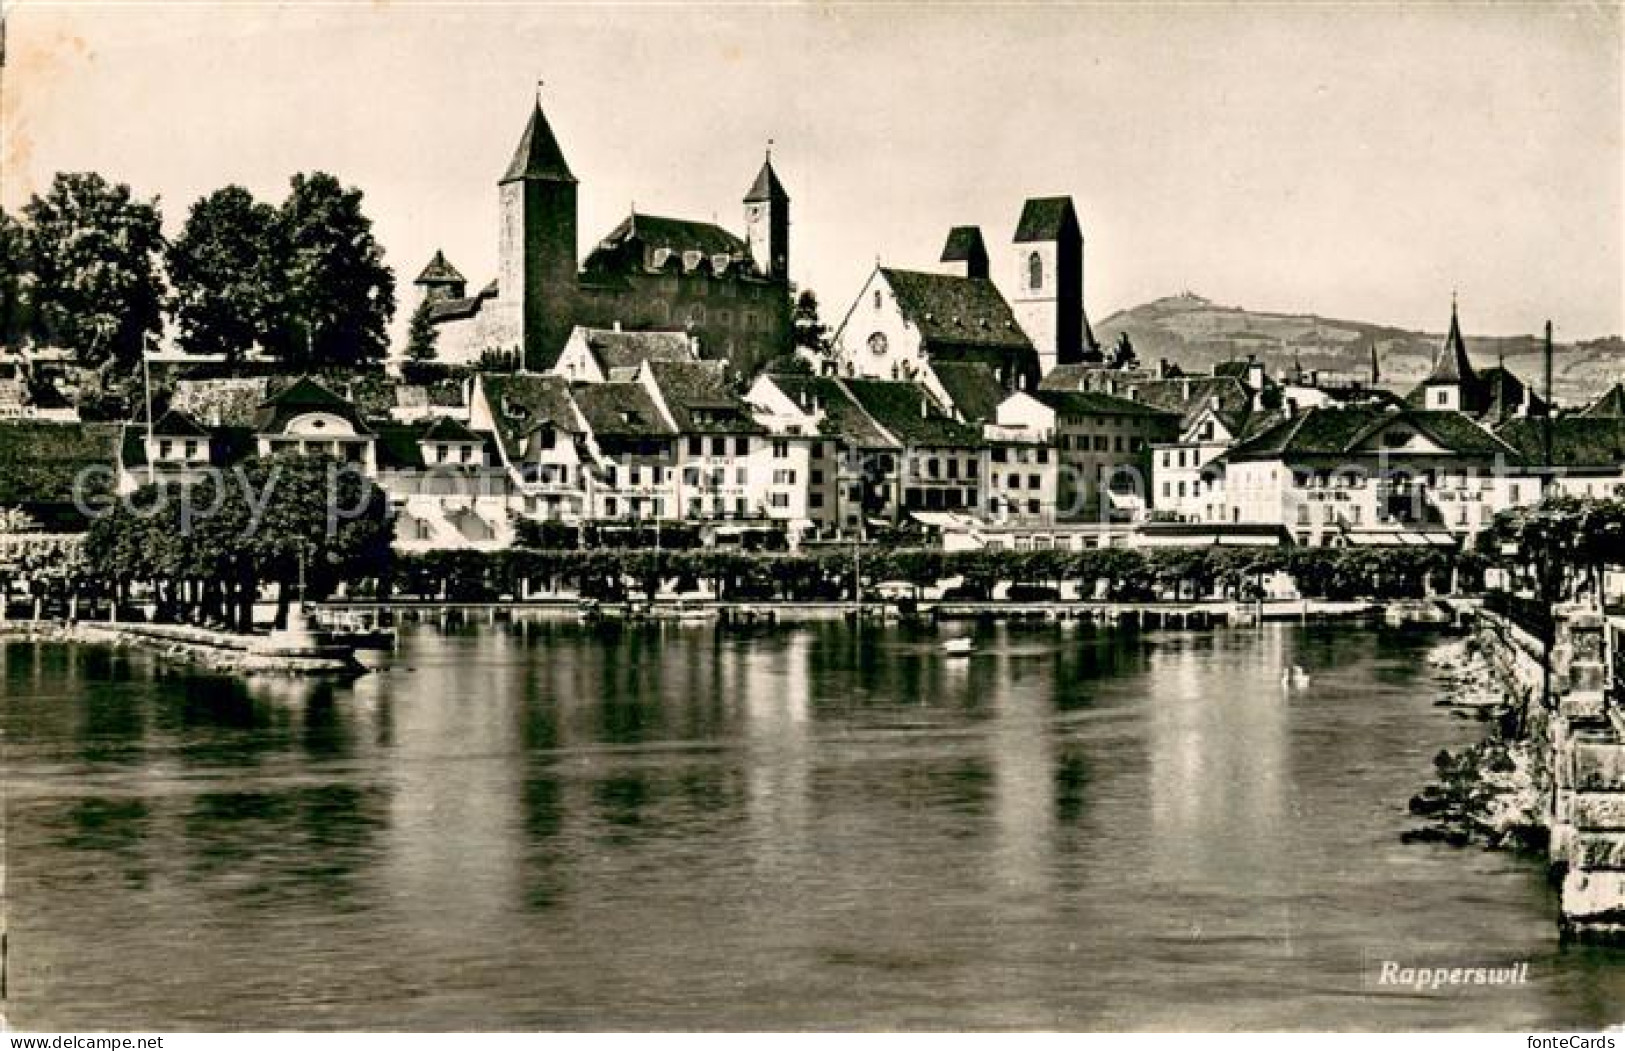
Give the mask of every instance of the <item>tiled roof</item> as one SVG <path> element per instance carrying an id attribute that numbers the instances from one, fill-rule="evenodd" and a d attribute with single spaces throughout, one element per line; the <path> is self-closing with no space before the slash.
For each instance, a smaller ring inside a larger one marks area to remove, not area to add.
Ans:
<path id="1" fill-rule="evenodd" d="M 434 323 L 467 319 L 477 315 L 480 311 L 484 296 L 475 296 L 456 299 L 444 299 L 433 302 L 429 305 L 428 314 L 430 321 Z"/>
<path id="2" fill-rule="evenodd" d="M 936 344 L 997 347 L 1020 351 L 1032 351 L 1032 345 L 1017 321 L 1008 303 L 991 280 L 886 268 L 880 271 L 893 292 L 905 319 L 920 331 L 930 354 Z"/>
<path id="3" fill-rule="evenodd" d="M 1289 457 L 1346 455 L 1354 451 L 1368 436 L 1391 423 L 1404 422 L 1443 447 L 1461 455 L 1494 456 L 1501 455 L 1516 459 L 1517 451 L 1463 413 L 1396 410 L 1372 406 L 1315 407 L 1281 422 L 1233 448 L 1225 458 L 1234 461 Z"/>
<path id="4" fill-rule="evenodd" d="M 510 459 L 521 457 L 525 437 L 538 426 L 545 423 L 567 432 L 578 433 L 581 427 L 567 381 L 557 376 L 528 374 L 524 375 L 485 375 L 479 379 L 497 424 L 499 437 Z"/>
<path id="5" fill-rule="evenodd" d="M 252 426 L 257 410 L 271 392 L 269 380 L 264 377 L 198 380 L 184 379 L 176 381 L 169 402 L 171 408 L 185 413 L 206 426 Z"/>
<path id="6" fill-rule="evenodd" d="M 498 462 L 491 447 L 492 438 L 469 430 L 458 422 L 442 418 L 430 422 L 406 423 L 387 423 L 378 425 L 375 449 L 379 469 L 420 469 L 426 467 L 421 446 L 422 442 L 477 442 L 483 447 L 490 463 Z"/>
<path id="7" fill-rule="evenodd" d="M 911 445 L 935 445 L 974 446 L 980 444 L 980 429 L 954 420 L 939 407 L 923 387 L 915 383 L 900 381 L 846 379 L 841 381 L 862 409 L 877 423 L 893 436 Z"/>
<path id="8" fill-rule="evenodd" d="M 725 376 L 725 363 L 718 361 L 688 361 L 652 360 L 646 365 L 680 431 L 684 433 L 760 433 L 765 429 L 751 417 L 749 406 L 729 389 Z"/>
<path id="9" fill-rule="evenodd" d="M 437 250 L 434 256 L 415 280 L 414 284 L 465 284 L 465 279 L 446 259 L 442 250 Z"/>
<path id="10" fill-rule="evenodd" d="M 1584 409 L 1579 415 L 1586 417 L 1625 418 L 1625 383 L 1615 385 Z"/>
<path id="11" fill-rule="evenodd" d="M 1194 376 L 1173 379 L 1151 380 L 1132 384 L 1137 400 L 1161 410 L 1181 414 L 1183 426 L 1188 426 L 1217 400 L 1217 413 L 1227 428 L 1234 434 L 1240 432 L 1253 414 L 1251 410 L 1253 395 L 1241 381 L 1232 376 Z"/>
<path id="12" fill-rule="evenodd" d="M 717 255 L 726 255 L 732 258 L 743 258 L 749 253 L 745 242 L 737 236 L 713 223 L 695 221 L 634 213 L 621 221 L 601 242 L 589 256 L 585 265 L 589 269 L 608 263 L 621 247 L 634 241 L 643 247 L 646 255 L 663 248 L 679 257 L 688 252 L 698 252 L 707 261 Z"/>
<path id="13" fill-rule="evenodd" d="M 1075 233 L 1078 228 L 1078 222 L 1071 198 L 1067 196 L 1028 199 L 1025 203 L 1013 239 L 1015 243 L 1038 242 L 1056 240 L 1070 232 Z"/>
<path id="14" fill-rule="evenodd" d="M 1095 391 L 1040 390 L 1033 392 L 1033 397 L 1058 412 L 1070 415 L 1160 416 L 1174 420 L 1176 415 L 1144 403 Z"/>
<path id="15" fill-rule="evenodd" d="M 673 436 L 676 432 L 665 420 L 660 410 L 640 382 L 610 382 L 579 386 L 572 394 L 593 435 L 624 437 L 657 436 Z"/>
<path id="16" fill-rule="evenodd" d="M 436 418 L 425 427 L 423 433 L 424 440 L 435 441 L 460 442 L 483 441 L 482 437 L 471 430 L 462 422 L 444 416 Z"/>
<path id="17" fill-rule="evenodd" d="M 271 395 L 259 406 L 254 419 L 254 428 L 261 433 L 281 431 L 294 417 L 312 412 L 327 412 L 347 420 L 361 434 L 370 433 L 352 404 L 309 377 L 301 377 L 290 385 Z"/>
<path id="18" fill-rule="evenodd" d="M 576 181 L 569 169 L 555 136 L 542 110 L 539 99 L 508 167 L 500 182 L 504 183 L 520 179 L 540 179 L 569 182 Z"/>
<path id="19" fill-rule="evenodd" d="M 848 391 L 838 380 L 802 374 L 773 374 L 770 378 L 775 385 L 807 412 L 821 413 L 820 434 L 837 439 L 853 449 L 896 448 L 898 443 L 885 433 L 851 396 Z"/>
<path id="20" fill-rule="evenodd" d="M 1598 416 L 1570 416 L 1551 420 L 1552 458 L 1554 465 L 1573 468 L 1606 468 L 1625 469 L 1625 418 Z M 1545 425 L 1541 418 L 1512 419 L 1497 429 L 1497 436 L 1511 445 L 1529 462 L 1540 465 L 1545 462 Z"/>
<path id="21" fill-rule="evenodd" d="M 953 406 L 965 422 L 985 422 L 995 418 L 998 406 L 1007 395 L 992 367 L 984 363 L 970 362 L 933 361 L 928 366 L 937 377 Z"/>
<path id="22" fill-rule="evenodd" d="M 789 201 L 788 195 L 779 180 L 769 158 L 765 160 L 752 185 L 743 199 L 745 203 L 776 201 Z"/>
<path id="23" fill-rule="evenodd" d="M 658 360 L 673 361 L 695 361 L 695 355 L 688 335 L 681 331 L 652 331 L 638 332 L 603 329 L 577 329 L 583 333 L 588 347 L 597 359 L 600 366 L 606 373 L 612 369 L 634 367 L 646 361 Z"/>
<path id="24" fill-rule="evenodd" d="M 208 438 L 209 432 L 186 412 L 171 408 L 165 412 L 153 423 L 152 432 L 156 437 Z"/>
<path id="25" fill-rule="evenodd" d="M 987 254 L 981 230 L 976 226 L 957 226 L 950 229 L 940 260 L 944 262 L 963 262 L 978 259 L 986 262 Z"/>

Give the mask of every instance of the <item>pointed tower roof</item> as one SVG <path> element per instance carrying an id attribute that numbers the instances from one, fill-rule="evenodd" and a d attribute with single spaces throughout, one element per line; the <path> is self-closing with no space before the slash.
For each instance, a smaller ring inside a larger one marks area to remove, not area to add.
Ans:
<path id="1" fill-rule="evenodd" d="M 577 181 L 570 171 L 538 99 L 511 161 L 499 183 L 532 179 L 575 183 Z"/>
<path id="2" fill-rule="evenodd" d="M 789 200 L 788 195 L 778 178 L 772 166 L 770 153 L 766 158 L 753 183 L 743 199 L 744 203 L 767 202 L 785 202 Z"/>
<path id="3" fill-rule="evenodd" d="M 1463 384 L 1471 382 L 1474 375 L 1460 329 L 1456 303 L 1453 296 L 1450 327 L 1446 339 L 1434 361 L 1433 368 L 1425 383 L 1436 384 Z"/>
<path id="4" fill-rule="evenodd" d="M 443 251 L 437 250 L 434 256 L 415 280 L 415 284 L 425 285 L 454 284 L 466 283 L 465 278 L 444 257 Z"/>
<path id="5" fill-rule="evenodd" d="M 985 260 L 987 256 L 985 244 L 979 226 L 957 226 L 950 229 L 941 257 L 940 262 L 964 262 L 978 257 Z"/>

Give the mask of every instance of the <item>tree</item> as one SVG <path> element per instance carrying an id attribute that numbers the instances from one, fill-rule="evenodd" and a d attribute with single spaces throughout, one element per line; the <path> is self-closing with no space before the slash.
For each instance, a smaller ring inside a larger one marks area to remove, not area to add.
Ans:
<path id="1" fill-rule="evenodd" d="M 28 245 L 35 275 L 34 304 L 46 338 L 76 351 L 82 364 L 95 368 L 109 361 L 127 365 L 139 358 L 148 336 L 160 331 L 163 294 L 158 262 L 163 243 L 158 203 L 136 200 L 127 185 L 110 183 L 96 173 L 59 173 L 45 197 L 34 196 L 24 208 L 29 230 Z"/>
<path id="2" fill-rule="evenodd" d="M 1117 340 L 1112 350 L 1108 364 L 1110 368 L 1120 370 L 1131 370 L 1138 367 L 1138 358 L 1128 333 L 1124 331 L 1119 333 Z"/>
<path id="3" fill-rule="evenodd" d="M 32 315 L 30 288 L 33 270 L 28 231 L 17 219 L 0 208 L 0 345 L 15 345 L 31 333 Z"/>
<path id="4" fill-rule="evenodd" d="M 431 319 L 431 302 L 425 298 L 414 311 L 410 320 L 405 355 L 411 362 L 422 363 L 434 360 L 437 354 L 437 333 Z"/>
<path id="5" fill-rule="evenodd" d="M 793 326 L 793 349 L 821 357 L 826 356 L 829 351 L 828 326 L 820 321 L 819 302 L 815 293 L 809 289 L 800 292 L 795 302 L 792 318 Z"/>
<path id="6" fill-rule="evenodd" d="M 345 189 L 334 176 L 319 172 L 292 178 L 290 195 L 282 206 L 281 217 L 288 253 L 289 333 L 282 351 L 285 358 L 304 364 L 351 366 L 380 359 L 388 348 L 387 328 L 395 309 L 395 275 L 383 262 L 383 250 L 372 234 L 372 224 L 362 211 L 362 192 L 357 189 Z"/>
<path id="7" fill-rule="evenodd" d="M 280 220 L 275 207 L 255 200 L 248 190 L 233 184 L 195 202 L 180 236 L 170 245 L 165 259 L 174 291 L 171 302 L 182 348 L 191 353 L 223 353 L 235 359 L 259 343 L 268 347 L 279 342 L 278 333 L 285 320 L 288 286 Z"/>

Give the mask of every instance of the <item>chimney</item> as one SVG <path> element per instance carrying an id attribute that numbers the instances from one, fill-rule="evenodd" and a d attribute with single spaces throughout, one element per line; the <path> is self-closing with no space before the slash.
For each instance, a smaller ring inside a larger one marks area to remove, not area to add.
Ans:
<path id="1" fill-rule="evenodd" d="M 1214 394 L 1209 396 L 1209 407 L 1215 412 L 1219 410 L 1221 406 L 1221 399 L 1219 395 Z"/>
<path id="2" fill-rule="evenodd" d="M 615 320 L 612 324 L 612 330 L 617 333 L 622 332 L 622 324 L 620 320 Z"/>
<path id="3" fill-rule="evenodd" d="M 1170 377 L 1170 363 L 1167 358 L 1159 358 L 1158 364 L 1157 375 L 1158 379 L 1165 379 Z"/>
<path id="4" fill-rule="evenodd" d="M 1191 383 L 1189 379 L 1183 379 L 1181 382 L 1181 400 L 1184 402 L 1189 402 L 1191 395 Z"/>

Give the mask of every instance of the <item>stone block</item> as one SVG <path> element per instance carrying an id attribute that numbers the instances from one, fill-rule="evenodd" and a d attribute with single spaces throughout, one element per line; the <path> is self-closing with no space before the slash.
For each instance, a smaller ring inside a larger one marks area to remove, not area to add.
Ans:
<path id="1" fill-rule="evenodd" d="M 1579 829 L 1590 831 L 1625 831 L 1625 792 L 1583 792 L 1572 794 L 1561 817 L 1571 821 Z"/>
<path id="2" fill-rule="evenodd" d="M 1565 875 L 1562 890 L 1561 907 L 1564 920 L 1584 920 L 1625 914 L 1625 871 L 1591 871 L 1572 869 Z"/>
<path id="3" fill-rule="evenodd" d="M 1571 866 L 1590 872 L 1603 871 L 1625 871 L 1625 832 L 1608 832 L 1584 831 L 1578 833 L 1575 844 L 1575 851 L 1570 860 Z M 1625 899 L 1621 899 L 1618 907 L 1625 908 Z"/>
<path id="4" fill-rule="evenodd" d="M 1611 742 L 1577 740 L 1571 744 L 1572 786 L 1579 791 L 1599 791 L 1610 792 L 1625 791 L 1625 745 Z"/>

